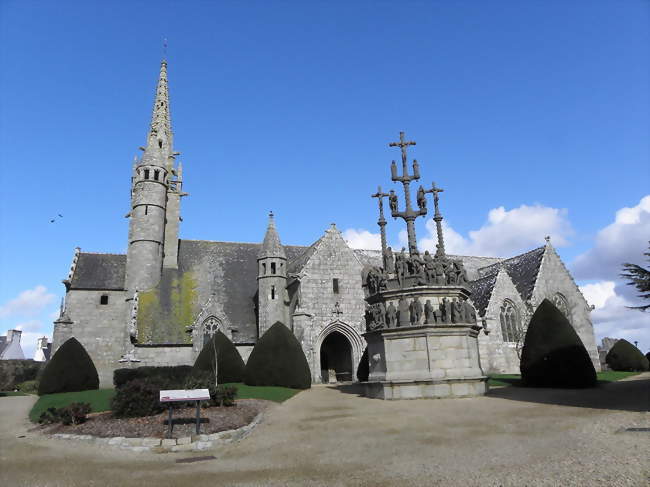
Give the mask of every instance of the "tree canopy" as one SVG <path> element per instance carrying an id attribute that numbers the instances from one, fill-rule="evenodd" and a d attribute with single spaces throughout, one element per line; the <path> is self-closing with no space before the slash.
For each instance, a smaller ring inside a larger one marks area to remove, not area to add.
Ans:
<path id="1" fill-rule="evenodd" d="M 639 297 L 646 300 L 650 300 L 650 269 L 647 269 L 639 265 L 631 263 L 625 263 L 622 265 L 624 272 L 620 276 L 627 280 L 627 284 L 630 285 L 635 286 L 640 293 Z M 638 309 L 642 311 L 646 311 L 650 308 L 650 304 L 643 305 L 629 307 L 632 309 Z M 650 262 L 650 245 L 649 247 L 649 251 L 644 253 L 644 254 Z"/>

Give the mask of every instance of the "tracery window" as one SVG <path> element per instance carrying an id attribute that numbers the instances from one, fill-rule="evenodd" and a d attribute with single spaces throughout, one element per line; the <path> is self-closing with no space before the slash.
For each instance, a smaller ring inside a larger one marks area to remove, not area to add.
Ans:
<path id="1" fill-rule="evenodd" d="M 552 299 L 553 304 L 563 313 L 565 317 L 570 318 L 568 302 L 566 298 L 560 293 L 556 293 Z"/>
<path id="2" fill-rule="evenodd" d="M 203 332 L 203 344 L 205 345 L 214 335 L 218 330 L 221 323 L 216 317 L 210 316 L 204 321 L 202 326 Z"/>
<path id="3" fill-rule="evenodd" d="M 521 333 L 521 326 L 519 313 L 513 302 L 506 299 L 501 307 L 500 317 L 500 321 L 503 340 L 506 342 L 517 342 Z"/>

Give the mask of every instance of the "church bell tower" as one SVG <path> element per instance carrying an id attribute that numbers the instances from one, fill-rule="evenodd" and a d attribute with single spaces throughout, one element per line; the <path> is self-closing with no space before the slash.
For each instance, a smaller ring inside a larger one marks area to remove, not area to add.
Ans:
<path id="1" fill-rule="evenodd" d="M 127 254 L 126 277 L 127 300 L 133 297 L 135 291 L 145 291 L 156 286 L 161 278 L 162 267 L 176 267 L 179 209 L 179 199 L 182 195 L 181 188 L 180 168 L 174 168 L 174 161 L 177 153 L 173 152 L 173 136 L 170 117 L 167 76 L 167 62 L 162 60 L 150 128 L 142 157 L 134 163 L 131 188 L 131 204 L 128 247 Z M 166 259 L 165 250 L 166 241 L 170 246 L 170 254 Z M 168 209 L 173 211 L 171 215 L 167 215 Z"/>
<path id="2" fill-rule="evenodd" d="M 287 282 L 286 255 L 278 235 L 272 211 L 269 215 L 269 221 L 265 236 L 258 257 L 258 336 L 260 337 L 274 324 L 279 321 L 287 326 L 286 286 Z"/>

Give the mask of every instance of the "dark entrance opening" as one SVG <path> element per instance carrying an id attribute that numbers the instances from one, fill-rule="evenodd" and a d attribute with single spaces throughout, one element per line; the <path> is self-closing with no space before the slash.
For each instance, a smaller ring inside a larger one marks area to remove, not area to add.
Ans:
<path id="1" fill-rule="evenodd" d="M 352 348 L 350 342 L 341 332 L 333 331 L 326 337 L 322 343 L 320 351 L 321 373 L 322 381 L 327 384 L 330 380 L 339 382 L 348 381 L 352 381 Z M 330 371 L 333 371 L 334 377 L 330 377 Z"/>

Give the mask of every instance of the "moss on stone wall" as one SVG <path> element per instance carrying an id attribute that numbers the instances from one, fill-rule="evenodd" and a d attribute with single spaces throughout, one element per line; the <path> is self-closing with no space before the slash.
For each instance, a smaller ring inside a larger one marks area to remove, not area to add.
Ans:
<path id="1" fill-rule="evenodd" d="M 186 331 L 188 326 L 192 324 L 195 316 L 198 312 L 198 297 L 196 279 L 191 271 L 184 272 L 172 271 L 164 274 L 158 286 L 152 290 L 139 293 L 139 306 L 137 323 L 138 327 L 138 338 L 141 343 L 191 343 L 191 335 Z"/>

